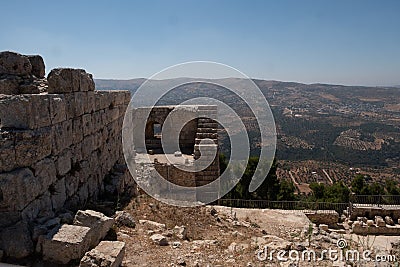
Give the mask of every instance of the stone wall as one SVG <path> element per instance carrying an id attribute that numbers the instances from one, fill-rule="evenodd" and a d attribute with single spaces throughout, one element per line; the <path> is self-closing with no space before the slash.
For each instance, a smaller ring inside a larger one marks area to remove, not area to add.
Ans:
<path id="1" fill-rule="evenodd" d="M 105 191 L 115 194 L 134 190 L 134 181 L 127 170 L 122 153 L 121 131 L 125 111 L 130 100 L 130 93 L 126 91 L 96 91 L 92 76 L 83 70 L 75 69 L 53 69 L 45 80 L 44 75 L 44 64 L 41 56 L 25 56 L 10 52 L 1 52 L 0 57 L 0 250 L 10 251 L 1 235 L 8 232 L 6 228 L 15 225 L 26 227 L 31 222 L 43 217 L 51 217 L 64 208 L 75 209 L 83 206 L 88 200 L 93 199 Z"/>
<path id="2" fill-rule="evenodd" d="M 314 211 L 310 211 L 304 212 L 305 214 L 311 222 L 318 224 L 325 224 L 332 227 L 336 226 L 339 221 L 339 215 L 336 211 L 330 210 L 316 210 Z"/>
<path id="3" fill-rule="evenodd" d="M 184 171 L 173 166 L 177 162 L 167 163 L 140 162 L 148 165 L 148 170 L 139 170 L 137 175 L 139 179 L 148 181 L 154 168 L 166 179 L 175 184 L 188 187 L 202 187 L 202 189 L 197 191 L 197 200 L 207 203 L 218 198 L 219 185 L 215 186 L 209 186 L 209 184 L 215 181 L 219 176 L 218 137 L 217 106 L 213 105 L 182 105 L 178 106 L 166 106 L 144 107 L 130 110 L 132 119 L 132 133 L 134 146 L 136 154 L 136 162 L 138 158 L 142 159 L 141 154 L 173 154 L 179 150 L 184 154 L 193 156 L 191 161 L 184 165 L 186 169 L 190 169 L 190 171 Z M 159 124 L 162 129 L 162 136 L 154 136 L 154 124 Z M 157 188 L 165 190 L 169 190 L 158 183 Z M 173 140 L 179 136 L 179 142 Z"/>
<path id="4" fill-rule="evenodd" d="M 384 206 L 386 205 L 378 206 L 361 206 L 363 205 L 357 206 L 357 204 L 356 204 L 351 208 L 350 217 L 351 220 L 355 220 L 359 217 L 366 217 L 369 219 L 374 219 L 376 215 L 377 216 L 383 216 L 381 217 L 389 216 L 393 218 L 393 220 L 397 221 L 400 217 L 400 210 L 396 207 Z"/>

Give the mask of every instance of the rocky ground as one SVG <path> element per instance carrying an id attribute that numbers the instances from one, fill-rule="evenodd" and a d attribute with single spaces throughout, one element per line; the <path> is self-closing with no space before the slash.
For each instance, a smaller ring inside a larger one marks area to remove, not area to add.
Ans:
<path id="1" fill-rule="evenodd" d="M 338 249 L 337 244 L 338 240 L 345 238 L 349 248 L 363 249 L 360 240 L 368 244 L 367 238 L 359 238 L 345 233 L 344 229 L 329 229 L 312 224 L 305 215 L 299 212 L 279 210 L 232 209 L 227 207 L 212 206 L 189 208 L 185 208 L 170 206 L 146 196 L 141 196 L 133 201 L 124 209 L 135 218 L 136 224 L 135 228 L 122 226 L 115 228 L 118 240 L 126 242 L 126 252 L 122 266 L 349 266 L 395 266 L 386 263 L 380 264 L 361 262 L 333 262 L 327 259 L 315 262 L 301 261 L 287 261 L 281 262 L 276 259 L 258 259 L 257 252 L 266 245 L 271 249 L 295 250 L 301 252 L 305 250 L 315 250 L 318 255 L 324 249 Z"/>

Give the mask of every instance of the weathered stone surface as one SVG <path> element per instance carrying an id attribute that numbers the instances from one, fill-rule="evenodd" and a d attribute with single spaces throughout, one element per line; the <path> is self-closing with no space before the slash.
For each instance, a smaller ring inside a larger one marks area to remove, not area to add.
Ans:
<path id="1" fill-rule="evenodd" d="M 45 76 L 45 66 L 43 58 L 39 55 L 28 55 L 27 57 L 32 66 L 32 74 L 38 78 L 44 78 Z"/>
<path id="2" fill-rule="evenodd" d="M 78 91 L 79 87 L 79 83 L 80 83 L 78 74 L 79 70 L 70 68 L 58 68 L 51 70 L 47 77 L 48 83 L 48 92 L 52 94 L 55 93 L 71 93 L 74 91 Z"/>
<path id="3" fill-rule="evenodd" d="M 23 129 L 35 129 L 48 126 L 51 124 L 49 108 L 49 98 L 45 95 L 32 94 L 30 95 L 0 95 L 0 113 L 1 127 Z"/>
<path id="4" fill-rule="evenodd" d="M 4 229 L 0 233 L 0 249 L 3 250 L 6 256 L 16 258 L 22 258 L 27 256 L 34 251 L 33 245 L 27 223 L 22 221 L 14 225 Z"/>
<path id="5" fill-rule="evenodd" d="M 13 170 L 17 165 L 16 166 L 15 157 L 15 136 L 13 133 L 6 131 L 0 131 L 0 172 L 5 172 Z"/>
<path id="6" fill-rule="evenodd" d="M 36 162 L 50 155 L 52 147 L 51 138 L 51 128 L 42 128 L 34 131 L 32 130 L 22 130 L 14 132 L 15 136 L 15 157 L 16 165 L 20 167 L 25 167 L 30 166 Z"/>
<path id="7" fill-rule="evenodd" d="M 386 224 L 390 225 L 394 225 L 394 221 L 393 220 L 390 216 L 385 216 L 385 220 Z"/>
<path id="8" fill-rule="evenodd" d="M 48 189 L 50 185 L 54 183 L 57 179 L 56 174 L 56 168 L 54 162 L 51 158 L 46 158 L 34 164 L 32 167 L 35 173 L 35 176 L 43 191 Z"/>
<path id="9" fill-rule="evenodd" d="M 60 153 L 55 161 L 56 168 L 57 172 L 57 175 L 62 176 L 64 175 L 71 170 L 71 162 L 72 154 L 70 149 L 65 149 Z"/>
<path id="10" fill-rule="evenodd" d="M 129 227 L 134 228 L 136 225 L 135 221 L 132 215 L 127 212 L 123 211 L 117 211 L 115 214 L 115 223 L 120 226 L 125 226 Z"/>
<path id="11" fill-rule="evenodd" d="M 89 237 L 90 228 L 82 226 L 72 225 L 68 225 L 64 224 L 54 235 L 45 238 L 42 243 L 42 248 L 41 248 L 44 260 L 57 263 L 66 264 L 73 260 L 80 259 L 90 247 L 90 235 Z"/>
<path id="12" fill-rule="evenodd" d="M 32 70 L 32 66 L 28 58 L 20 54 L 13 52 L 7 51 L 3 51 L 5 52 L 0 52 L 0 74 L 6 74 L 23 75 L 27 75 L 31 74 Z"/>
<path id="13" fill-rule="evenodd" d="M 151 230 L 166 229 L 166 225 L 161 223 L 153 222 L 155 221 L 145 220 L 139 220 L 139 223 L 145 227 L 147 229 Z"/>
<path id="14" fill-rule="evenodd" d="M 82 267 L 117 267 L 121 265 L 125 252 L 125 243 L 120 241 L 101 241 L 98 246 L 85 254 L 86 255 L 82 258 L 79 266 Z"/>
<path id="15" fill-rule="evenodd" d="M 160 234 L 155 234 L 150 237 L 150 238 L 152 241 L 158 245 L 163 246 L 167 246 L 169 244 L 168 239 L 164 236 Z"/>
<path id="16" fill-rule="evenodd" d="M 0 229 L 2 229 L 8 226 L 14 225 L 16 223 L 21 220 L 21 213 L 17 211 L 13 211 L 7 212 L 0 212 Z"/>
<path id="17" fill-rule="evenodd" d="M 0 192 L 2 192 L 2 197 L 0 203 L 0 207 L 2 210 L 15 211 L 19 211 L 23 209 L 26 205 L 34 199 L 42 192 L 42 188 L 41 184 L 37 182 L 32 172 L 27 167 L 22 169 L 18 169 L 14 171 L 0 174 Z"/>
<path id="18" fill-rule="evenodd" d="M 83 211 L 79 210 L 76 214 L 74 220 L 74 225 L 90 227 L 90 239 L 91 237 L 90 245 L 93 246 L 97 245 L 101 239 L 103 239 L 114 223 L 114 219 L 106 216 L 102 213 L 90 210 Z"/>
<path id="19" fill-rule="evenodd" d="M 29 129 L 33 123 L 33 119 L 31 109 L 31 104 L 26 96 L 18 95 L 9 96 L 5 95 L 0 95 L 0 127 L 24 129 Z"/>
<path id="20" fill-rule="evenodd" d="M 19 93 L 19 80 L 16 78 L 18 77 L 6 77 L 8 78 L 0 79 L 0 94 L 10 95 Z"/>
<path id="21" fill-rule="evenodd" d="M 69 120 L 56 124 L 52 127 L 53 136 L 53 140 L 52 151 L 54 155 L 57 155 L 66 148 L 68 148 L 72 143 L 72 120 Z"/>
<path id="22" fill-rule="evenodd" d="M 86 114 L 82 116 L 83 132 L 84 136 L 86 136 L 92 134 L 94 129 L 93 130 L 92 115 L 90 114 Z"/>
<path id="23" fill-rule="evenodd" d="M 48 92 L 51 93 L 68 93 L 82 91 L 80 92 L 87 91 L 93 91 L 95 86 L 93 80 L 92 75 L 81 69 L 63 68 L 58 68 L 52 70 L 47 77 L 49 85 Z"/>
<path id="24" fill-rule="evenodd" d="M 175 226 L 173 229 L 174 234 L 179 238 L 183 240 L 183 239 L 187 239 L 187 230 L 185 226 Z"/>
<path id="25" fill-rule="evenodd" d="M 375 224 L 379 227 L 385 227 L 386 225 L 386 223 L 384 219 L 380 216 L 375 216 Z"/>
<path id="26" fill-rule="evenodd" d="M 35 199 L 26 206 L 21 213 L 22 220 L 31 221 L 37 218 L 38 217 L 42 217 L 53 216 L 54 214 L 52 208 L 52 204 L 50 196 L 50 194 L 47 190 L 46 192 Z"/>
<path id="27" fill-rule="evenodd" d="M 54 124 L 62 122 L 66 120 L 67 119 L 66 112 L 66 103 L 64 95 L 53 95 L 49 94 L 48 96 L 49 100 L 49 110 L 51 123 Z"/>
<path id="28" fill-rule="evenodd" d="M 61 209 L 63 206 L 66 200 L 66 194 L 65 181 L 65 177 L 64 177 L 58 181 L 54 184 L 52 186 L 50 191 L 51 195 L 51 201 L 53 209 L 53 210 L 57 211 Z"/>
<path id="29" fill-rule="evenodd" d="M 328 225 L 324 224 L 320 224 L 319 227 L 319 229 L 324 231 L 328 231 L 329 227 L 328 229 Z"/>

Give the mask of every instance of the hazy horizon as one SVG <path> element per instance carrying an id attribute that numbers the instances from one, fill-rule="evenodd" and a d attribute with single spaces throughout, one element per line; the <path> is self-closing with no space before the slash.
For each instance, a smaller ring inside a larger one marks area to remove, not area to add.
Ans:
<path id="1" fill-rule="evenodd" d="M 229 0 L 213 1 L 209 0 L 199 1 L 160 0 L 144 1 L 79 1 L 57 2 L 48 0 L 2 1 L 0 5 L 2 10 L 18 10 L 18 12 L 4 12 L 0 18 L 0 51 L 8 50 L 26 54 L 41 54 L 45 60 L 47 72 L 56 67 L 67 67 L 82 68 L 93 74 L 95 78 L 112 79 L 130 79 L 134 77 L 149 77 L 167 67 L 185 62 L 201 60 L 219 62 L 236 68 L 254 79 L 288 81 L 310 84 L 315 83 L 372 86 L 389 86 L 400 85 L 400 2 L 395 0 L 379 1 L 375 0 L 299 1 Z"/>

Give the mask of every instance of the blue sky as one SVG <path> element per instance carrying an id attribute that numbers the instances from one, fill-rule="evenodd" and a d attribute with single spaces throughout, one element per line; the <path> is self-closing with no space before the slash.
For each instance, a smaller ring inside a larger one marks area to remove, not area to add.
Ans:
<path id="1" fill-rule="evenodd" d="M 312 1 L 222 0 L 106 1 L 28 1 L 0 1 L 0 50 L 11 50 L 26 54 L 41 54 L 45 59 L 47 70 L 57 67 L 80 67 L 94 74 L 95 78 L 106 78 L 125 79 L 149 76 L 171 65 L 194 60 L 209 60 L 227 64 L 254 78 L 311 83 L 317 82 L 356 85 L 400 85 L 400 0 L 369 1 L 365 0 L 318 0 Z"/>

